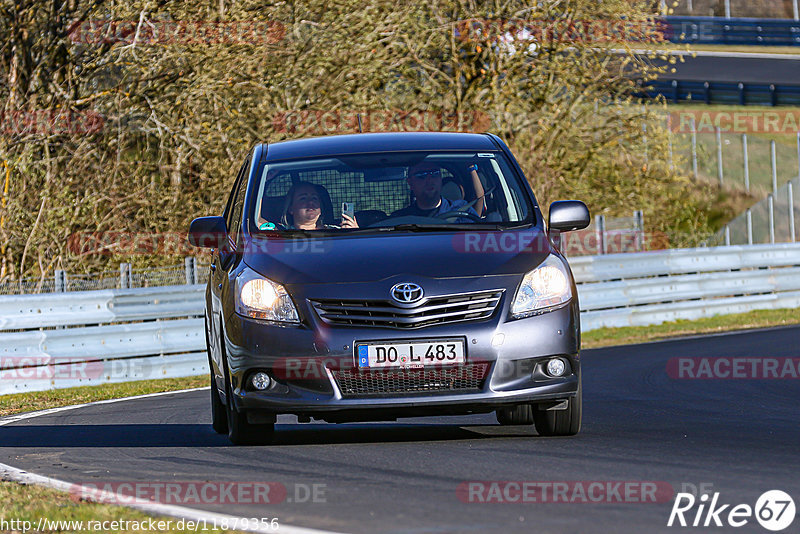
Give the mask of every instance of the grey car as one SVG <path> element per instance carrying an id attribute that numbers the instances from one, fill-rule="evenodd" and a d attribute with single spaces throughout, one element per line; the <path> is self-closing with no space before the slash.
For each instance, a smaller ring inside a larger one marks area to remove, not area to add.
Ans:
<path id="1" fill-rule="evenodd" d="M 334 136 L 257 145 L 249 152 L 236 177 L 223 215 L 194 219 L 188 238 L 193 245 L 213 249 L 206 295 L 205 326 L 210 370 L 213 428 L 237 444 L 267 443 L 272 439 L 278 414 L 295 414 L 301 423 L 312 419 L 336 422 L 394 420 L 401 417 L 495 412 L 500 425 L 534 424 L 539 435 L 575 435 L 581 424 L 580 320 L 576 287 L 569 265 L 557 247 L 558 233 L 585 228 L 590 214 L 582 202 L 571 200 L 552 203 L 547 223 L 517 161 L 502 140 L 491 134 L 441 133 L 385 133 Z"/>

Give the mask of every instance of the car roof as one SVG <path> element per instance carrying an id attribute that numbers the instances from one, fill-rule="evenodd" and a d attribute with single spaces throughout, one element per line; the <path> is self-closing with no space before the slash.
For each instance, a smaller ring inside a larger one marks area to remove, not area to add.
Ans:
<path id="1" fill-rule="evenodd" d="M 466 133 L 442 132 L 390 132 L 384 133 L 349 134 L 310 138 L 270 143 L 267 148 L 266 162 L 300 158 L 383 152 L 444 150 L 455 151 L 495 151 L 500 150 L 489 135 Z"/>

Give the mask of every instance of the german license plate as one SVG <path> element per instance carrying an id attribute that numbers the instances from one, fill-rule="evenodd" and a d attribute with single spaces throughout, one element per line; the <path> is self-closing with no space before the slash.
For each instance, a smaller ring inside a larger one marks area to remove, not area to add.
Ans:
<path id="1" fill-rule="evenodd" d="M 432 340 L 434 341 L 414 342 L 368 343 L 356 344 L 356 353 L 359 368 L 416 368 L 430 366 L 453 365 L 464 364 L 466 360 L 463 340 Z"/>

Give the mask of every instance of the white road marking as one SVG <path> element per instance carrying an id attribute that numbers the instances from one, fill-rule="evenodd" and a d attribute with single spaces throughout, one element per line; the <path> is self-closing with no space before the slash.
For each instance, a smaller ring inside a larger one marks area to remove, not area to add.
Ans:
<path id="1" fill-rule="evenodd" d="M 198 522 L 204 521 L 209 524 L 219 524 L 226 520 L 228 524 L 247 525 L 246 518 L 232 516 L 196 509 L 153 502 L 125 503 L 117 503 L 116 494 L 28 472 L 0 462 L 0 479 L 26 484 L 34 484 L 65 492 L 78 493 L 91 501 L 112 503 L 141 511 L 151 515 L 175 517 Z M 0 418 L 0 426 L 37 417 L 69 411 L 85 407 L 167 395 L 206 390 L 208 387 L 190 389 L 141 395 L 116 399 L 111 399 L 20 414 Z M 280 524 L 278 529 L 259 525 L 255 528 L 237 528 L 238 531 L 295 534 L 336 534 L 335 532 Z"/>
<path id="2" fill-rule="evenodd" d="M 126 401 L 159 396 L 197 391 L 208 389 L 210 387 L 201 387 L 197 388 L 180 390 L 147 394 L 129 397 L 105 400 L 48 409 L 32 412 L 17 414 L 0 418 L 0 426 L 5 425 L 19 421 L 41 416 L 48 415 L 90 406 L 109 404 Z"/>

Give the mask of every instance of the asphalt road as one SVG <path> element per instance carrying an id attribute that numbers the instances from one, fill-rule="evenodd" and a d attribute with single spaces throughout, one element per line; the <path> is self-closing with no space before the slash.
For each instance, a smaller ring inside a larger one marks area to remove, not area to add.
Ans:
<path id="1" fill-rule="evenodd" d="M 664 73 L 660 78 L 667 80 L 693 81 L 702 82 L 720 82 L 762 84 L 800 85 L 800 55 L 787 55 L 783 58 L 743 57 L 731 57 L 721 56 L 699 55 L 695 57 L 684 57 L 684 62 L 678 62 L 671 67 L 677 71 Z"/>
<path id="2" fill-rule="evenodd" d="M 266 447 L 233 447 L 210 429 L 207 390 L 83 408 L 0 427 L 0 462 L 70 482 L 134 481 L 159 482 L 211 480 L 278 482 L 288 488 L 287 500 L 273 505 L 221 504 L 193 506 L 246 517 L 278 517 L 281 523 L 345 532 L 662 532 L 705 529 L 666 528 L 674 493 L 657 503 L 478 503 L 461 501 L 456 490 L 465 481 L 652 481 L 668 484 L 675 493 L 685 484 L 710 484 L 722 503 L 754 505 L 760 493 L 778 488 L 792 495 L 800 509 L 800 380 L 676 380 L 667 375 L 667 360 L 679 356 L 800 357 L 800 326 L 775 329 L 584 351 L 584 420 L 582 433 L 572 438 L 539 438 L 532 427 L 500 427 L 492 415 L 430 419 L 409 419 L 394 423 L 356 424 L 298 424 L 290 417 L 279 420 L 277 444 Z M 303 502 L 306 488 L 317 484 L 317 502 Z M 752 519 L 740 532 L 766 532 Z M 798 532 L 799 519 L 785 532 Z"/>

